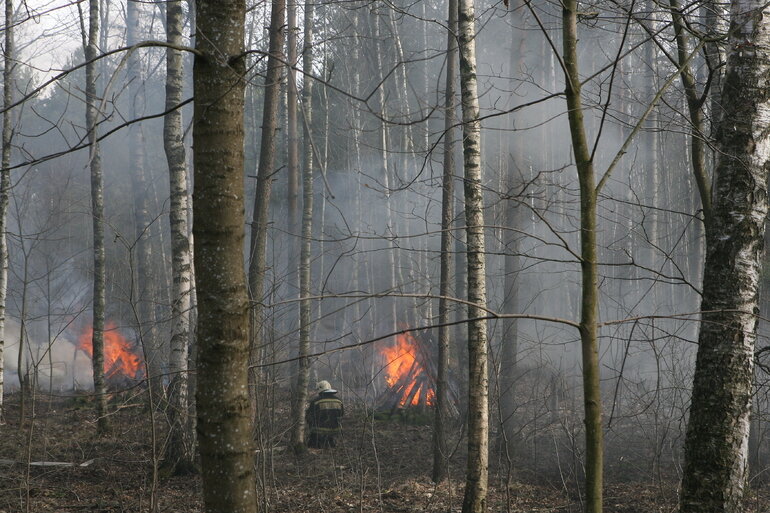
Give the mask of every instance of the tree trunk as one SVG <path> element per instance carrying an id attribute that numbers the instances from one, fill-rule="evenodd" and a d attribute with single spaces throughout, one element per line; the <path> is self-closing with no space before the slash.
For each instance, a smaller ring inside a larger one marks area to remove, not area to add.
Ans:
<path id="1" fill-rule="evenodd" d="M 201 460 L 204 504 L 207 512 L 253 513 L 257 510 L 251 411 L 248 393 L 249 319 L 243 257 L 244 220 L 243 153 L 243 118 L 245 73 L 244 38 L 245 4 L 244 0 L 198 0 L 196 47 L 199 53 L 195 58 L 194 73 L 195 100 L 193 133 L 195 174 L 193 204 L 195 218 L 194 229 L 198 293 L 197 428 Z"/>
<path id="2" fill-rule="evenodd" d="M 436 386 L 436 399 L 433 435 L 433 459 L 432 480 L 437 483 L 447 476 L 449 455 L 446 438 L 449 394 L 448 376 L 450 356 L 450 310 L 451 304 L 448 299 L 452 293 L 452 280 L 454 273 L 454 268 L 452 227 L 454 215 L 454 182 L 455 178 L 454 139 L 454 132 L 456 100 L 457 60 L 458 49 L 457 36 L 457 21 L 458 11 L 457 0 L 448 0 L 448 17 L 445 94 L 442 196 L 440 272 L 438 351 Z"/>
<path id="3" fill-rule="evenodd" d="M 98 38 L 97 49 L 105 50 L 109 47 L 110 29 L 110 10 L 111 0 L 98 0 L 98 13 L 100 17 L 98 27 Z M 109 80 L 108 72 L 109 70 L 109 59 L 101 59 L 99 65 L 100 71 L 100 80 L 99 87 L 103 90 L 106 86 Z"/>
<path id="4" fill-rule="evenodd" d="M 455 219 L 453 224 L 455 228 L 454 252 L 455 256 L 455 288 L 454 293 L 457 298 L 467 298 L 467 252 L 465 222 L 465 211 L 463 194 L 455 194 Z M 459 369 L 466 369 L 468 365 L 468 325 L 460 321 L 464 318 L 466 309 L 461 306 L 455 305 L 455 318 L 456 325 L 454 331 L 455 343 L 452 349 L 457 360 Z M 466 372 L 459 372 L 459 397 L 465 397 L 468 393 L 468 381 Z M 458 177 L 455 182 L 455 188 L 463 187 L 462 177 Z M 465 414 L 465 401 L 461 405 L 461 412 Z"/>
<path id="5" fill-rule="evenodd" d="M 705 126 L 701 100 L 696 87 L 696 81 L 690 65 L 685 65 L 689 53 L 686 34 L 688 30 L 678 0 L 670 0 L 670 6 L 677 46 L 677 63 L 680 68 L 680 75 L 688 107 L 690 126 L 690 151 L 692 162 L 692 169 L 698 188 L 704 215 L 704 223 L 708 225 L 711 217 L 712 187 L 706 164 Z"/>
<path id="6" fill-rule="evenodd" d="M 722 98 L 723 116 L 717 131 L 717 165 L 712 223 L 706 225 L 707 250 L 703 284 L 702 316 L 691 405 L 685 445 L 685 462 L 680 505 L 682 513 L 718 511 L 730 513 L 742 511 L 742 499 L 747 477 L 749 418 L 752 393 L 753 362 L 757 323 L 759 282 L 764 244 L 765 221 L 768 209 L 767 196 L 768 156 L 770 152 L 770 87 L 766 78 L 770 72 L 770 64 L 765 57 L 770 51 L 770 16 L 764 3 L 754 0 L 737 0 L 732 3 L 730 34 L 727 47 L 729 51 Z"/>
<path id="7" fill-rule="evenodd" d="M 465 212 L 466 216 L 469 319 L 475 319 L 485 315 L 486 301 L 484 225 L 481 173 L 481 130 L 476 73 L 474 0 L 458 0 L 460 85 L 462 102 Z M 488 479 L 488 376 L 486 320 L 471 320 L 468 324 L 468 366 L 469 370 L 468 449 L 465 492 L 462 513 L 482 513 L 486 511 L 486 502 Z"/>
<path id="8" fill-rule="evenodd" d="M 518 320 L 514 318 L 505 318 L 502 322 L 502 332 L 501 337 L 499 391 L 501 438 L 502 445 L 510 473 L 515 447 L 516 429 L 515 416 L 517 400 L 515 390 L 517 375 L 518 353 Z M 514 199 L 508 199 L 506 203 L 505 218 L 504 224 L 507 228 L 503 234 L 504 248 L 504 285 L 503 298 L 501 307 L 504 314 L 518 314 L 518 291 L 519 283 L 517 278 L 520 269 L 519 256 L 519 233 L 516 229 L 522 225 L 519 212 L 521 208 Z M 513 191 L 517 180 L 509 179 L 507 190 Z"/>
<path id="9" fill-rule="evenodd" d="M 581 246 L 581 269 L 582 283 L 580 328 L 582 357 L 586 440 L 585 470 L 586 476 L 586 513 L 600 513 L 602 509 L 603 456 L 602 409 L 600 387 L 600 372 L 598 358 L 598 314 L 599 294 L 598 287 L 596 202 L 597 198 L 593 163 L 588 146 L 584 124 L 577 52 L 577 0 L 564 0 L 563 5 L 563 58 L 565 70 L 566 94 L 570 132 L 580 188 Z"/>
<path id="10" fill-rule="evenodd" d="M 644 138 L 646 159 L 644 188 L 646 192 L 644 196 L 646 207 L 646 215 L 643 221 L 643 228 L 647 240 L 642 242 L 645 248 L 643 252 L 644 258 L 642 264 L 652 270 L 659 269 L 656 247 L 659 243 L 658 238 L 658 229 L 661 213 L 658 209 L 659 204 L 658 193 L 660 187 L 659 134 L 658 109 L 656 108 L 650 114 L 647 121 L 648 130 Z M 652 73 L 647 82 L 647 96 L 651 98 L 656 94 L 659 85 L 656 79 L 659 68 L 657 64 L 658 51 L 656 44 L 652 41 L 648 41 L 645 46 L 645 58 Z M 655 11 L 656 5 L 652 0 L 648 0 L 645 5 L 650 12 L 649 19 L 652 32 L 656 31 L 658 27 L 658 21 Z M 658 305 L 659 287 L 654 282 L 651 288 L 653 305 Z M 640 282 L 639 287 L 645 287 L 644 282 Z M 653 280 L 657 280 L 657 276 L 652 276 Z"/>
<path id="11" fill-rule="evenodd" d="M 362 132 L 362 125 L 360 109 L 350 102 L 352 139 L 353 149 L 352 156 L 348 154 L 355 177 L 355 190 L 353 194 L 353 211 L 356 219 L 363 220 L 362 198 L 363 184 L 362 180 L 363 168 L 361 144 Z M 353 40 L 353 46 L 351 53 L 353 62 L 359 62 L 363 54 L 361 50 L 363 39 L 360 29 L 362 15 L 360 10 L 356 10 L 352 16 Z M 348 324 L 354 329 L 354 336 L 360 339 L 364 336 L 362 332 L 361 313 L 361 301 L 352 299 L 347 302 L 346 310 L 351 320 Z M 367 280 L 366 262 L 359 255 L 353 258 L 353 267 L 351 273 L 351 282 L 352 290 L 365 290 L 361 283 Z M 348 73 L 349 79 L 352 83 L 353 96 L 360 97 L 361 89 L 361 71 L 359 66 L 348 66 Z M 370 245 L 371 241 L 365 240 L 361 242 L 365 252 Z M 327 128 L 328 130 L 328 100 L 326 104 Z M 361 231 L 363 223 L 359 223 L 358 231 Z M 328 89 L 324 87 L 325 97 Z"/>
<path id="12" fill-rule="evenodd" d="M 13 131 L 12 126 L 12 113 L 9 107 L 13 104 L 14 74 L 15 63 L 14 58 L 14 38 L 13 21 L 14 12 L 12 0 L 5 0 L 5 13 L 6 27 L 5 32 L 3 84 L 3 105 L 2 148 L 0 176 L 0 425 L 3 421 L 4 415 L 3 403 L 4 389 L 4 356 L 8 269 L 8 248 L 6 235 L 8 219 L 8 209 L 11 184 L 10 164 L 11 160 L 11 147 Z"/>
<path id="13" fill-rule="evenodd" d="M 249 295 L 251 303 L 250 338 L 250 361 L 253 365 L 260 360 L 259 355 L 263 345 L 263 301 L 266 267 L 266 245 L 267 229 L 272 180 L 275 164 L 276 144 L 278 129 L 278 117 L 283 61 L 285 6 L 285 0 L 273 0 L 271 10 L 269 52 L 265 85 L 262 129 L 253 214 L 251 225 L 248 275 Z M 252 386 L 257 383 L 256 375 L 252 374 L 249 379 Z"/>
<path id="14" fill-rule="evenodd" d="M 302 229 L 299 272 L 300 282 L 300 332 L 298 354 L 298 368 L 294 404 L 295 409 L 293 418 L 294 426 L 292 441 L 295 447 L 301 446 L 304 440 L 305 426 L 305 411 L 308 395 L 308 387 L 310 371 L 308 356 L 310 349 L 311 309 L 311 260 L 313 205 L 313 148 L 310 129 L 312 125 L 312 92 L 313 80 L 309 77 L 312 73 L 313 11 L 313 3 L 309 0 L 305 5 L 304 22 L 303 71 L 305 75 L 302 97 L 302 104 L 304 124 L 303 181 L 303 206 Z"/>
<path id="15" fill-rule="evenodd" d="M 187 367 L 190 326 L 192 271 L 190 235 L 187 221 L 189 210 L 187 181 L 188 175 L 185 157 L 181 109 L 176 107 L 181 103 L 184 85 L 184 65 L 182 51 L 167 48 L 166 53 L 166 64 L 167 68 L 165 108 L 168 112 L 164 118 L 164 147 L 169 170 L 170 188 L 170 229 L 172 245 L 172 327 L 169 363 L 170 384 L 168 392 L 170 433 L 165 456 L 166 464 L 175 473 L 185 473 L 192 470 L 194 465 L 194 436 L 188 416 L 188 400 Z M 166 5 L 166 25 L 167 41 L 173 45 L 182 46 L 183 13 L 181 0 L 169 0 Z"/>
<path id="16" fill-rule="evenodd" d="M 295 68 L 297 64 L 297 0 L 287 0 L 287 50 L 286 54 L 287 66 L 287 106 L 286 111 L 287 129 L 286 133 L 288 182 L 287 189 L 287 246 L 288 250 L 287 291 L 287 299 L 297 298 L 298 284 L 298 256 L 300 243 L 298 241 L 299 229 L 299 207 L 298 203 L 299 189 L 299 144 L 297 108 L 298 102 L 297 73 Z M 287 331 L 291 330 L 292 319 L 288 319 Z"/>
<path id="17" fill-rule="evenodd" d="M 318 221 L 317 231 L 320 235 L 317 244 L 318 263 L 316 269 L 316 276 L 325 276 L 326 268 L 326 244 L 324 240 L 326 228 L 326 218 L 327 190 L 319 195 L 320 205 L 314 208 Z M 321 157 L 320 167 L 325 170 L 329 163 L 330 129 L 330 112 L 329 89 L 323 86 L 321 96 L 321 101 L 323 116 L 323 146 Z M 322 3 L 321 8 L 322 29 L 323 51 L 321 60 L 324 79 L 329 79 L 329 68 L 330 64 L 328 34 L 328 20 L 327 9 Z M 351 272 L 353 285 L 357 285 L 358 271 L 358 265 L 354 263 Z M 316 315 L 319 320 L 322 315 L 322 301 L 316 301 Z M 318 333 L 319 323 L 315 323 L 314 333 Z M 358 130 L 354 123 L 353 128 L 354 133 Z M 355 206 L 353 211 L 360 212 Z M 354 91 L 355 96 L 358 93 Z M 358 305 L 359 301 L 354 303 Z"/>
<path id="18" fill-rule="evenodd" d="M 94 390 L 97 401 L 97 433 L 103 434 L 109 430 L 107 411 L 106 388 L 104 374 L 104 336 L 105 314 L 105 266 L 103 181 L 100 149 L 97 139 L 97 120 L 98 112 L 96 86 L 98 72 L 96 58 L 98 54 L 99 22 L 99 0 L 89 0 L 89 26 L 87 44 L 85 50 L 86 64 L 86 123 L 90 148 L 91 200 L 92 214 L 94 263 L 93 302 L 92 368 L 93 372 Z"/>
<path id="19" fill-rule="evenodd" d="M 504 258 L 504 288 L 501 308 L 504 314 L 516 314 L 519 309 L 520 265 L 519 230 L 523 232 L 526 219 L 522 212 L 521 199 L 513 197 L 517 185 L 528 181 L 524 174 L 526 163 L 523 137 L 519 135 L 512 140 L 509 160 L 510 166 L 504 185 L 508 198 L 504 203 L 504 230 L 502 235 Z M 517 399 L 515 393 L 518 359 L 518 320 L 513 318 L 505 318 L 502 322 L 500 357 L 499 398 L 501 419 L 500 442 L 505 454 L 508 480 L 511 476 L 515 446 L 516 426 L 514 419 Z M 516 87 L 516 81 L 520 79 L 521 70 L 525 69 L 525 56 L 526 34 L 524 13 L 526 8 L 522 0 L 516 0 L 511 7 L 513 16 L 519 16 L 518 20 L 521 26 L 512 23 L 511 48 L 509 63 L 509 78 L 512 88 Z M 511 115 L 511 128 L 515 129 L 515 118 Z"/>
<path id="20" fill-rule="evenodd" d="M 148 382 L 155 404 L 159 398 L 161 387 L 161 377 L 164 362 L 158 346 L 157 327 L 154 303 L 156 297 L 155 278 L 152 263 L 152 249 L 149 238 L 151 218 L 149 208 L 145 161 L 145 145 L 142 123 L 136 122 L 131 124 L 128 130 L 129 164 L 131 168 L 132 187 L 134 196 L 135 247 L 136 267 L 135 271 L 136 297 L 129 298 L 136 307 L 135 315 L 139 337 L 141 341 L 148 372 Z M 145 94 L 141 70 L 141 63 L 138 52 L 133 52 L 128 56 L 127 69 L 130 119 L 135 120 L 144 115 Z M 126 5 L 127 45 L 132 46 L 139 42 L 140 3 L 136 0 L 128 0 Z"/>
<path id="21" fill-rule="evenodd" d="M 29 282 L 29 251 L 26 246 L 21 225 L 21 216 L 17 215 L 18 229 L 20 239 L 19 244 L 23 259 L 22 283 L 21 300 L 19 322 L 19 330 L 17 358 L 17 373 L 19 381 L 20 391 L 19 418 L 19 423 L 18 427 L 20 431 L 24 428 L 26 421 L 27 414 L 26 401 L 28 395 L 31 396 L 32 390 L 28 375 L 30 364 L 34 365 L 34 361 L 28 361 L 26 370 L 24 367 L 24 352 L 29 351 L 31 357 L 31 350 L 28 346 L 29 342 L 27 335 L 27 318 Z"/>
<path id="22" fill-rule="evenodd" d="M 393 217 L 393 208 L 390 179 L 391 167 L 389 155 L 391 135 L 386 121 L 388 114 L 385 86 L 385 70 L 384 70 L 380 13 L 373 6 L 371 11 L 372 35 L 374 42 L 374 59 L 377 70 L 378 88 L 378 108 L 382 119 L 379 124 L 378 138 L 381 179 L 381 186 L 384 192 L 385 216 L 385 232 L 389 237 L 397 232 Z M 387 252 L 387 292 L 392 293 L 396 291 L 398 281 L 396 275 L 398 265 L 396 257 L 399 245 L 391 238 Z M 398 329 L 398 316 L 395 298 L 388 298 L 387 302 L 389 314 L 387 329 L 394 332 Z"/>
<path id="23" fill-rule="evenodd" d="M 726 7 L 727 3 L 723 0 L 704 0 L 703 7 L 706 29 L 712 40 L 704 45 L 704 54 L 711 77 L 711 83 L 709 91 L 710 127 L 710 134 L 713 139 L 716 132 L 716 128 L 723 115 L 723 111 L 721 103 L 722 86 L 724 78 L 725 50 L 723 38 L 727 32 L 728 16 Z M 716 156 L 712 151 L 712 166 Z"/>

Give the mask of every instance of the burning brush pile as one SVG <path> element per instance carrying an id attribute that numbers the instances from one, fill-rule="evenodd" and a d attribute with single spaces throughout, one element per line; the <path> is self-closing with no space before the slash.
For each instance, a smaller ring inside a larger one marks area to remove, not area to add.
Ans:
<path id="1" fill-rule="evenodd" d="M 387 387 L 378 399 L 377 410 L 392 414 L 401 409 L 413 407 L 423 408 L 435 405 L 436 395 L 437 363 L 437 351 L 434 343 L 426 332 L 406 332 L 396 336 L 394 342 L 380 348 L 385 382 Z M 452 410 L 457 402 L 457 392 L 455 386 L 450 385 L 450 401 Z"/>
<path id="2" fill-rule="evenodd" d="M 144 372 L 143 360 L 135 344 L 121 334 L 114 323 L 107 323 L 104 332 L 104 366 L 105 378 L 109 387 L 115 389 L 131 386 L 143 378 Z M 78 340 L 78 349 L 82 350 L 89 358 L 93 358 L 93 327 L 89 325 L 80 336 Z"/>

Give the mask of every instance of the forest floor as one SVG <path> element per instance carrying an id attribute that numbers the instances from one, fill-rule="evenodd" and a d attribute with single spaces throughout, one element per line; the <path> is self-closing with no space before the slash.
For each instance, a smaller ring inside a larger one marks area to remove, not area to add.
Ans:
<path id="1" fill-rule="evenodd" d="M 125 394 L 113 398 L 112 433 L 103 437 L 96 437 L 93 403 L 87 396 L 37 397 L 34 423 L 19 431 L 19 403 L 17 394 L 5 399 L 6 422 L 0 427 L 0 513 L 32 512 L 37 513 L 81 511 L 106 513 L 150 511 L 151 498 L 154 492 L 160 512 L 194 513 L 202 511 L 200 478 L 196 475 L 180 476 L 159 476 L 153 487 L 153 446 L 148 411 L 141 398 Z M 276 433 L 273 451 L 257 451 L 262 511 L 281 513 L 320 512 L 460 512 L 462 503 L 463 461 L 461 442 L 450 466 L 451 479 L 436 487 L 431 481 L 431 425 L 417 420 L 377 420 L 348 406 L 343 437 L 336 448 L 293 454 L 286 449 L 287 430 L 277 422 L 268 428 Z M 493 460 L 490 475 L 489 512 L 581 512 L 580 487 L 561 478 L 563 473 L 536 473 L 519 466 L 509 486 L 505 486 L 504 474 Z M 605 489 L 605 512 L 675 512 L 676 480 L 663 486 L 608 477 Z M 767 491 L 752 490 L 749 511 L 767 511 Z M 40 466 L 29 462 L 55 462 L 72 464 L 67 466 Z M 278 411 L 272 418 L 286 419 L 285 412 Z M 155 440 L 163 440 L 163 429 L 158 428 Z"/>

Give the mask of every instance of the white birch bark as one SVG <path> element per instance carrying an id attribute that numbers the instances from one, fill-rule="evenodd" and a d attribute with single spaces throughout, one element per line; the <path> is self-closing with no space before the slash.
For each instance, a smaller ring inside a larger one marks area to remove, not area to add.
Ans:
<path id="1" fill-rule="evenodd" d="M 168 391 L 170 418 L 170 432 L 166 456 L 167 464 L 176 472 L 185 472 L 193 469 L 194 459 L 193 435 L 188 416 L 188 387 L 187 378 L 188 346 L 190 339 L 190 327 L 192 272 L 192 256 L 188 221 L 189 209 L 188 172 L 186 163 L 181 109 L 175 108 L 181 103 L 184 85 L 184 64 L 182 51 L 167 48 L 166 53 L 166 93 L 165 106 L 168 113 L 164 118 L 164 146 L 169 170 L 170 190 L 170 230 L 172 246 L 172 328 L 169 361 L 170 386 Z M 183 13 L 181 0 L 169 0 L 166 5 L 166 24 L 167 40 L 171 45 L 182 46 Z"/>
<path id="2" fill-rule="evenodd" d="M 468 365 L 469 369 L 468 448 L 465 490 L 462 513 L 483 513 L 487 507 L 488 469 L 488 372 L 486 320 L 472 320 L 485 315 L 486 301 L 484 224 L 481 161 L 481 128 L 476 73 L 474 0 L 458 0 L 459 40 L 459 64 L 463 129 L 464 187 L 467 242 L 467 266 L 468 315 L 471 320 L 468 324 Z"/>
<path id="3" fill-rule="evenodd" d="M 12 0 L 5 0 L 5 15 L 6 25 L 5 32 L 3 84 L 3 103 L 4 107 L 2 125 L 2 150 L 0 176 L 0 425 L 3 421 L 4 371 L 4 356 L 6 309 L 8 273 L 8 248 L 6 234 L 7 230 L 9 197 L 11 184 L 10 170 L 12 133 L 12 113 L 9 106 L 13 103 L 14 73 L 15 64 L 13 60 L 14 46 L 14 33 L 12 20 L 14 11 Z"/>
<path id="4" fill-rule="evenodd" d="M 92 212 L 94 272 L 93 293 L 93 307 L 92 363 L 94 390 L 97 401 L 97 432 L 103 433 L 109 430 L 109 424 L 107 415 L 106 388 L 104 374 L 104 337 L 105 315 L 105 273 L 104 220 L 105 211 L 103 193 L 103 181 L 100 148 L 97 139 L 97 116 L 98 116 L 96 87 L 97 79 L 97 64 L 94 60 L 98 54 L 99 22 L 99 0 L 89 0 L 89 27 L 85 53 L 87 63 L 86 70 L 86 123 L 90 147 L 91 205 Z"/>

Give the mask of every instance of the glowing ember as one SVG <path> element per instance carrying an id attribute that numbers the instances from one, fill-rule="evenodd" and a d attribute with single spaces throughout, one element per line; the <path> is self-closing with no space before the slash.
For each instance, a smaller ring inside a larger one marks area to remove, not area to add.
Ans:
<path id="1" fill-rule="evenodd" d="M 106 378 L 122 377 L 138 378 L 142 368 L 141 359 L 135 352 L 131 342 L 119 333 L 114 323 L 107 323 L 104 333 L 104 369 Z M 92 340 L 93 336 L 93 327 L 89 326 L 79 337 L 78 348 L 84 351 L 89 357 L 93 356 Z"/>
<path id="2" fill-rule="evenodd" d="M 424 353 L 420 352 L 419 343 L 412 334 L 407 332 L 396 336 L 396 345 L 382 348 L 380 352 L 384 360 L 384 370 L 385 380 L 389 388 L 398 398 L 398 406 L 402 407 L 406 405 L 433 405 L 435 398 L 435 392 L 432 387 L 431 380 L 422 362 Z"/>

